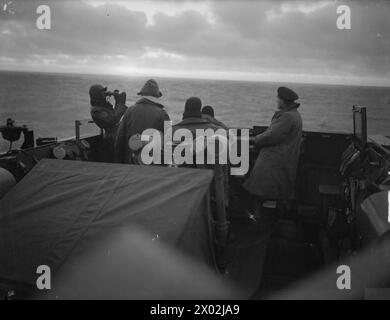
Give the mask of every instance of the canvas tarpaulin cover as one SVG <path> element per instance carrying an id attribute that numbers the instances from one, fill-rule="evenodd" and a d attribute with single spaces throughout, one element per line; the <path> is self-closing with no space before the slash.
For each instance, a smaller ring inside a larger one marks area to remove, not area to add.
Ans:
<path id="1" fill-rule="evenodd" d="M 37 277 L 36 268 L 40 265 L 49 265 L 54 275 L 77 252 L 87 249 L 92 243 L 99 243 L 102 237 L 108 233 L 127 226 L 145 231 L 149 235 L 150 241 L 158 240 L 211 268 L 215 267 L 213 247 L 212 221 L 210 217 L 209 202 L 209 187 L 214 173 L 209 170 L 171 168 L 152 166 L 141 166 L 44 159 L 0 201 L 0 279 L 34 285 Z"/>

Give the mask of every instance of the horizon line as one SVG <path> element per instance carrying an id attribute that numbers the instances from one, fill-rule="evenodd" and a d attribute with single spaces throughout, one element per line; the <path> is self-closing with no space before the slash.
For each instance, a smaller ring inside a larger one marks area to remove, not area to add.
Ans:
<path id="1" fill-rule="evenodd" d="M 139 74 L 135 75 L 119 73 L 109 73 L 111 72 L 104 73 L 98 72 L 94 73 L 92 72 L 72 71 L 60 70 L 62 71 L 47 70 L 43 71 L 39 70 L 26 70 L 4 69 L 0 67 L 0 72 L 30 73 L 49 74 L 56 74 L 75 75 L 98 76 L 114 76 L 126 78 L 145 78 L 168 79 L 202 80 L 214 81 L 239 82 L 264 83 L 275 83 L 282 84 L 280 83 L 292 84 L 315 85 L 344 86 L 349 87 L 367 87 L 386 88 L 390 88 L 390 84 L 386 85 L 368 84 L 345 84 L 325 82 L 309 82 L 297 80 L 296 81 L 292 80 L 285 81 L 253 79 L 248 79 L 244 80 L 240 79 L 215 78 L 198 76 L 172 75 L 165 76 L 157 75 L 149 75 Z"/>

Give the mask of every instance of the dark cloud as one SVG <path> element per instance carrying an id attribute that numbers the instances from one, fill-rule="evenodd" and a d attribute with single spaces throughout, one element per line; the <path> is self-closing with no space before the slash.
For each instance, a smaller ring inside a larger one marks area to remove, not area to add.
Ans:
<path id="1" fill-rule="evenodd" d="M 209 16 L 197 10 L 188 10 L 172 15 L 165 12 L 157 12 L 154 17 L 154 24 L 148 25 L 147 15 L 143 12 L 117 2 L 93 7 L 87 2 L 79 0 L 48 2 L 52 10 L 52 31 L 40 31 L 35 26 L 37 15 L 35 11 L 40 1 L 14 1 L 16 14 L 12 15 L 2 12 L 0 23 L 0 68 L 12 62 L 16 65 L 42 63 L 42 68 L 69 65 L 80 66 L 80 70 L 94 64 L 108 63 L 119 66 L 128 64 L 136 68 L 152 68 L 199 71 L 199 70 L 233 72 L 297 74 L 350 77 L 390 78 L 390 1 L 354 1 L 346 2 L 352 9 L 352 30 L 337 30 L 336 25 L 336 7 L 342 2 L 333 2 L 321 6 L 320 2 L 306 1 L 211 1 Z"/>

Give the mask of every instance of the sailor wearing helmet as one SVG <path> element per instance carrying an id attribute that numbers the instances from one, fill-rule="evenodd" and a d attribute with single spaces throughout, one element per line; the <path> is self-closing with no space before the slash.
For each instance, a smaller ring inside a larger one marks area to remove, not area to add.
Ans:
<path id="1" fill-rule="evenodd" d="M 97 126 L 101 128 L 104 132 L 103 150 L 104 160 L 106 162 L 114 162 L 114 145 L 118 126 L 123 115 L 127 109 L 126 102 L 126 92 L 119 93 L 117 90 L 112 93 L 107 91 L 107 87 L 103 87 L 102 85 L 92 85 L 89 90 L 91 108 L 90 110 L 91 116 Z M 115 100 L 115 107 L 110 103 L 106 97 L 114 96 Z"/>

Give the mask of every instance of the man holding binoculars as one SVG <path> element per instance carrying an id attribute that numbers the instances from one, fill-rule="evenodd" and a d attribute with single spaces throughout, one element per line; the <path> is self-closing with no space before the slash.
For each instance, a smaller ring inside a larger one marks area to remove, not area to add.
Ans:
<path id="1" fill-rule="evenodd" d="M 106 152 L 104 152 L 106 159 L 101 159 L 107 162 L 114 162 L 114 147 L 117 130 L 121 118 L 127 109 L 126 102 L 126 93 L 124 92 L 120 93 L 117 89 L 113 92 L 107 91 L 107 87 L 103 87 L 102 85 L 92 85 L 89 91 L 91 108 L 90 112 L 93 119 L 97 126 L 104 130 L 104 137 L 103 146 Z M 115 98 L 115 107 L 111 104 L 108 98 L 112 96 Z"/>

